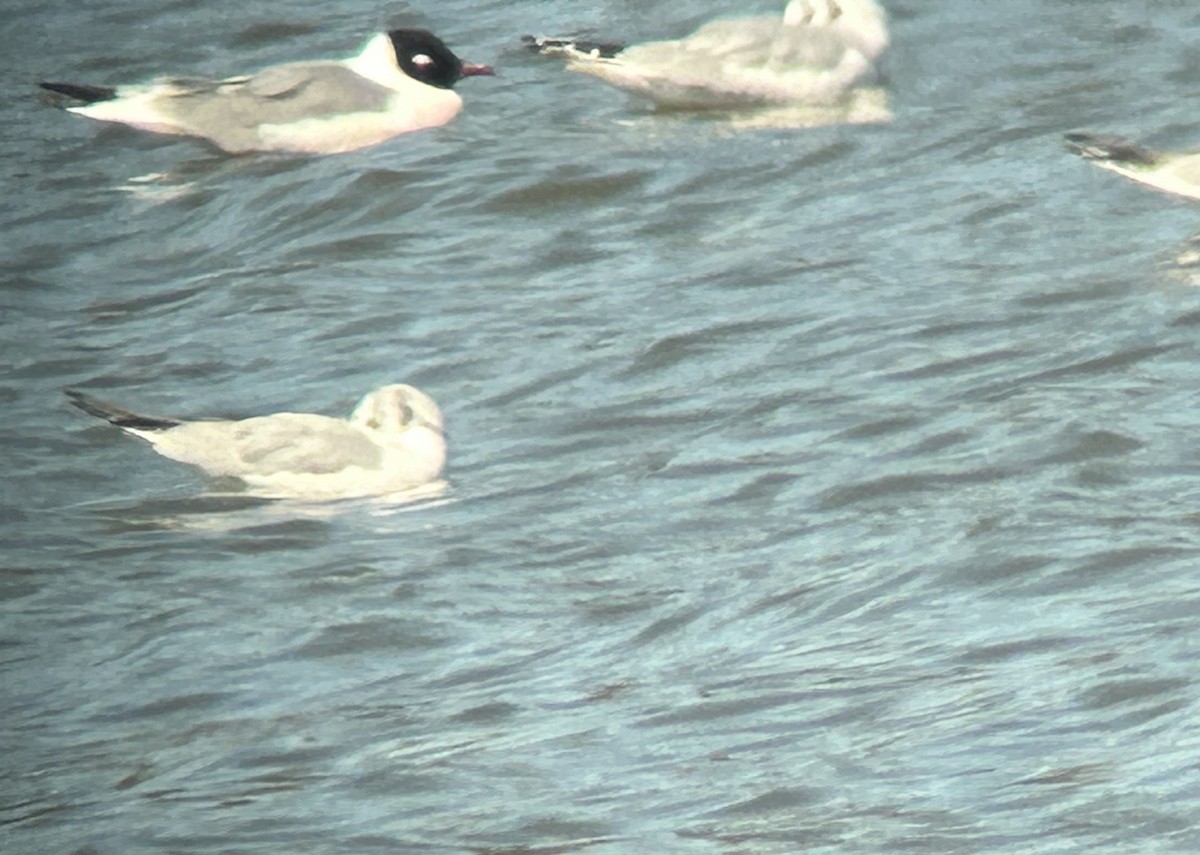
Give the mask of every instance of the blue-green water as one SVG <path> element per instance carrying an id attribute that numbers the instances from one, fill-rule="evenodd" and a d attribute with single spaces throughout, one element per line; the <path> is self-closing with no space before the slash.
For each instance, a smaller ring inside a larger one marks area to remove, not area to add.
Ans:
<path id="1" fill-rule="evenodd" d="M 520 33 L 584 28 L 605 36 L 670 36 L 726 10 L 718 4 L 443 3 L 439 6 L 167 4 L 121 0 L 58 11 L 14 3 L 5 18 L 0 294 L 0 439 L 5 457 L 0 584 L 0 852 L 9 853 L 391 853 L 1194 852 L 1200 849 L 1196 654 L 1200 643 L 1199 293 L 1174 261 L 1200 226 L 1198 208 L 1099 172 L 1062 150 L 1064 130 L 1117 131 L 1168 147 L 1200 142 L 1193 95 L 1200 13 L 1181 3 L 1054 2 L 893 4 L 892 125 L 736 132 L 717 118 L 653 115 L 615 91 L 519 51 Z M 115 82 L 167 71 L 223 75 L 283 60 L 351 53 L 370 30 L 398 23 L 431 27 L 467 58 L 497 64 L 502 76 L 463 82 L 466 111 L 450 126 L 359 153 L 322 159 L 221 158 L 195 144 L 97 126 L 38 104 L 31 82 L 46 77 Z M 396 510 L 365 504 L 321 508 L 207 495 L 201 477 L 70 408 L 60 388 L 78 385 L 151 414 L 242 416 L 289 409 L 344 414 L 364 391 L 398 380 L 424 387 L 443 405 L 451 439 L 450 492 L 439 502 Z"/>

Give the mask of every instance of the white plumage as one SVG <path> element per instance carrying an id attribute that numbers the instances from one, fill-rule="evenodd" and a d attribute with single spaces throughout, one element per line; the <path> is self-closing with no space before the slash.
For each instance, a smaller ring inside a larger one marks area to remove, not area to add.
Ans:
<path id="1" fill-rule="evenodd" d="M 728 109 L 762 106 L 799 105 L 830 106 L 847 99 L 855 88 L 876 83 L 876 61 L 889 44 L 886 13 L 874 0 L 791 0 L 782 16 L 714 20 L 683 39 L 642 43 L 629 46 L 591 44 L 568 38 L 526 37 L 538 52 L 565 56 L 568 70 L 592 75 L 622 89 L 644 96 L 661 108 Z"/>
<path id="2" fill-rule="evenodd" d="M 385 386 L 364 396 L 347 420 L 316 414 L 286 412 L 238 420 L 189 421 L 142 416 L 74 389 L 66 392 L 75 406 L 149 442 L 158 453 L 171 459 L 196 466 L 212 476 L 239 478 L 257 495 L 281 498 L 328 499 L 387 495 L 427 485 L 439 479 L 447 457 L 441 410 L 429 395 L 407 384 Z"/>

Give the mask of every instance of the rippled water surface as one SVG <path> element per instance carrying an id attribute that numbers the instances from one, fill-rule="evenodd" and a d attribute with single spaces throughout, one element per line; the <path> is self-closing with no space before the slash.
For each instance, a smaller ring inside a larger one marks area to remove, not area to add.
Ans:
<path id="1" fill-rule="evenodd" d="M 1190 4 L 1056 1 L 892 3 L 894 47 L 886 63 L 896 121 L 882 126 L 736 130 L 726 118 L 654 114 L 615 91 L 518 50 L 519 34 L 579 29 L 606 36 L 665 37 L 729 9 L 717 2 L 372 4 L 85 2 L 61 10 L 13 0 L 1 25 L 9 96 L 2 104 L 0 315 L 3 569 L 0 573 L 0 852 L 24 853 L 655 853 L 1200 851 L 1196 657 L 1200 641 L 1200 458 L 1197 451 L 1200 296 L 1185 265 L 1200 210 L 1093 168 L 1062 150 L 1064 130 L 1116 131 L 1165 147 L 1200 142 L 1195 97 L 1200 15 Z M 502 75 L 460 84 L 468 109 L 450 126 L 355 154 L 321 159 L 223 158 L 197 144 L 98 126 L 39 104 L 32 82 L 45 77 L 112 82 L 168 71 L 222 75 L 284 60 L 350 53 L 370 30 L 398 24 L 426 26 Z M 76 385 L 151 414 L 244 416 L 289 409 L 344 414 L 365 390 L 400 380 L 426 388 L 444 407 L 451 441 L 448 494 L 417 506 L 309 505 L 213 494 L 200 476 L 69 407 L 60 389 Z"/>

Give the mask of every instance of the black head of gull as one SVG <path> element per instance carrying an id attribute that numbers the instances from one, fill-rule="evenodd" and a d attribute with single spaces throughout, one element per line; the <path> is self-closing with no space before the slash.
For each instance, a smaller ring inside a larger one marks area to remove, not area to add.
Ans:
<path id="1" fill-rule="evenodd" d="M 488 66 L 463 61 L 440 39 L 429 31 L 420 29 L 398 29 L 387 32 L 395 53 L 397 64 L 404 73 L 413 79 L 437 88 L 449 89 L 463 77 L 495 74 L 493 69 Z"/>

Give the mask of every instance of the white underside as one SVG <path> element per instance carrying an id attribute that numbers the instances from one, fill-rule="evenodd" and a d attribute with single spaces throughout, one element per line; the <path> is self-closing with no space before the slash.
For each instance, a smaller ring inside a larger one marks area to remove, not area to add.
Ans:
<path id="1" fill-rule="evenodd" d="M 435 90 L 443 96 L 415 103 L 397 95 L 386 111 L 351 113 L 328 117 L 312 117 L 286 124 L 263 124 L 255 127 L 259 142 L 252 150 L 322 154 L 344 153 L 376 145 L 399 135 L 446 124 L 462 110 L 462 99 L 450 90 Z M 119 99 L 70 109 L 70 111 L 92 119 L 123 124 L 147 132 L 214 139 L 220 137 L 220 128 L 190 127 L 161 114 L 155 107 L 156 99 L 152 92 L 127 99 Z"/>
<path id="2" fill-rule="evenodd" d="M 396 496 L 419 490 L 423 491 L 445 483 L 436 478 L 396 477 L 377 472 L 351 468 L 335 475 L 296 475 L 265 477 L 246 476 L 241 479 L 246 485 L 250 494 L 266 498 L 291 499 L 314 501 L 327 501 L 345 499 Z"/>
<path id="3" fill-rule="evenodd" d="M 840 65 L 826 70 L 799 69 L 792 71 L 779 71 L 760 67 L 714 66 L 697 59 L 694 71 L 675 67 L 663 68 L 626 62 L 619 57 L 609 59 L 580 53 L 568 54 L 568 70 L 595 76 L 615 86 L 648 98 L 659 106 L 690 109 L 728 108 L 740 105 L 833 104 L 846 97 L 871 71 L 871 63 L 857 51 L 847 51 Z"/>
<path id="4" fill-rule="evenodd" d="M 1139 183 L 1170 194 L 1192 199 L 1200 200 L 1200 183 L 1183 168 L 1194 164 L 1168 160 L 1159 166 L 1149 167 L 1129 167 L 1116 163 L 1096 160 L 1096 165 Z M 1189 161 L 1199 159 L 1189 155 Z"/>
<path id="5" fill-rule="evenodd" d="M 195 449 L 171 447 L 171 442 L 154 441 L 155 450 L 168 458 L 195 465 L 216 477 L 231 477 L 242 481 L 254 495 L 275 498 L 289 498 L 311 500 L 326 500 L 380 496 L 415 489 L 439 480 L 445 463 L 445 447 L 443 437 L 417 428 L 428 436 L 409 436 L 407 442 L 385 448 L 379 465 L 370 467 L 351 465 L 334 472 L 317 474 L 295 471 L 260 473 L 246 467 L 213 465 L 213 461 L 195 453 Z"/>

